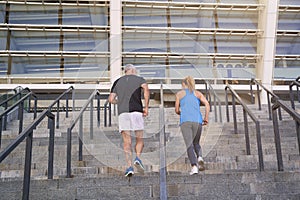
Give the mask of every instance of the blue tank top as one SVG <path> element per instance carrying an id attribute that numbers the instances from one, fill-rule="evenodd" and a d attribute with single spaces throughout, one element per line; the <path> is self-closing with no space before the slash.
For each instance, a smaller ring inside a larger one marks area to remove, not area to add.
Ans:
<path id="1" fill-rule="evenodd" d="M 200 111 L 200 101 L 194 94 L 194 92 L 191 92 L 187 89 L 185 89 L 186 94 L 180 101 L 180 112 L 181 110 L 180 119 L 180 124 L 182 124 L 184 122 L 196 122 L 202 124 L 203 118 L 202 120 L 202 115 Z"/>

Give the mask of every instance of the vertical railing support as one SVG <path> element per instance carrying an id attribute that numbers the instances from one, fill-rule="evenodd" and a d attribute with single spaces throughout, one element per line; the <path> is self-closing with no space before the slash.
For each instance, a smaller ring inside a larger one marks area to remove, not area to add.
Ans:
<path id="1" fill-rule="evenodd" d="M 161 98 L 161 103 L 159 111 L 160 115 L 159 114 L 160 124 L 160 199 L 163 200 L 167 200 L 167 184 L 166 175 L 167 171 L 166 164 L 166 139 L 165 130 L 164 113 L 164 109 L 163 90 L 163 85 L 161 84 L 160 94 Z"/>
<path id="2" fill-rule="evenodd" d="M 272 110 L 273 118 L 274 135 L 276 151 L 277 159 L 278 171 L 283 171 L 284 167 L 283 166 L 283 162 L 281 149 L 281 145 L 279 129 L 278 122 L 277 114 L 277 110 L 275 109 Z"/>
<path id="3" fill-rule="evenodd" d="M 232 97 L 232 105 L 233 113 L 234 127 L 234 133 L 237 134 L 238 134 L 237 127 L 237 120 L 236 111 L 236 107 L 235 98 L 233 94 Z"/>
<path id="4" fill-rule="evenodd" d="M 90 105 L 90 139 L 93 139 L 93 100 L 91 100 Z"/>
<path id="5" fill-rule="evenodd" d="M 31 169 L 32 151 L 32 147 L 33 131 L 31 131 L 31 132 L 26 139 L 26 143 L 25 158 L 24 176 L 23 185 L 23 194 L 22 199 L 24 200 L 28 200 L 29 198 L 30 183 Z"/>
<path id="6" fill-rule="evenodd" d="M 246 142 L 246 151 L 247 155 L 251 155 L 250 148 L 250 141 L 248 127 L 248 121 L 247 114 L 245 110 L 246 109 L 243 109 L 244 123 L 245 138 Z"/>
<path id="7" fill-rule="evenodd" d="M 83 116 L 81 116 L 79 120 L 79 156 L 78 154 L 79 158 L 79 161 L 82 161 L 83 159 Z"/>
<path id="8" fill-rule="evenodd" d="M 72 143 L 72 132 L 71 128 L 68 128 L 67 131 L 67 176 L 65 177 L 70 178 L 71 178 L 71 159 Z"/>
<path id="9" fill-rule="evenodd" d="M 19 133 L 21 133 L 23 129 L 23 113 L 24 105 L 24 101 L 22 101 L 19 105 L 18 117 L 19 121 Z"/>
<path id="10" fill-rule="evenodd" d="M 58 100 L 57 103 L 57 110 L 56 114 L 57 112 L 56 117 L 56 128 L 58 129 L 60 125 L 59 122 L 59 118 L 60 118 L 59 114 L 60 104 L 60 100 Z"/>
<path id="11" fill-rule="evenodd" d="M 55 129 L 55 118 L 52 118 L 48 117 L 49 133 L 49 143 L 48 160 L 48 179 L 53 179 L 53 170 L 54 154 L 54 145 Z"/>

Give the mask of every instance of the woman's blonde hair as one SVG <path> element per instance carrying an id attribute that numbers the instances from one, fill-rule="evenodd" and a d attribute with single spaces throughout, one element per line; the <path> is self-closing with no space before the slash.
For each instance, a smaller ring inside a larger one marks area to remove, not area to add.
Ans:
<path id="1" fill-rule="evenodd" d="M 189 76 L 188 76 L 184 78 L 182 82 L 187 86 L 190 92 L 193 92 L 195 89 L 195 81 L 193 77 Z"/>

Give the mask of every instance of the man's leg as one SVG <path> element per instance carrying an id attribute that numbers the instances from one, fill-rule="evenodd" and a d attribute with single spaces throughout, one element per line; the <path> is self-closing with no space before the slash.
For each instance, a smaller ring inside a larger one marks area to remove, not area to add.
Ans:
<path id="1" fill-rule="evenodd" d="M 136 139 L 136 143 L 135 147 L 136 157 L 134 161 L 134 164 L 139 172 L 143 173 L 145 169 L 145 168 L 140 158 L 144 145 L 143 136 L 143 130 L 137 130 L 139 131 L 135 131 Z"/>
<path id="2" fill-rule="evenodd" d="M 128 167 L 132 166 L 132 148 L 131 150 L 132 142 L 130 132 L 131 131 L 123 131 L 121 132 L 123 139 L 123 147 L 125 154 L 126 162 Z"/>
<path id="3" fill-rule="evenodd" d="M 138 156 L 139 158 L 141 154 L 144 146 L 143 135 L 143 130 L 137 130 L 139 131 L 135 131 L 136 139 L 136 143 L 135 148 L 137 158 Z"/>

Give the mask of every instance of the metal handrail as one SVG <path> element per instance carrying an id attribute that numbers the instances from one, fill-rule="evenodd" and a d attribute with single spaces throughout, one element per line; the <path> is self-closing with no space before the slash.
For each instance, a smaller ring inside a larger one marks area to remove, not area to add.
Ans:
<path id="1" fill-rule="evenodd" d="M 206 96 L 207 100 L 208 99 L 210 107 L 210 111 L 212 111 L 211 106 L 212 108 L 211 97 L 211 92 L 213 93 L 213 97 L 214 97 L 213 101 L 215 116 L 215 122 L 218 122 L 218 116 L 217 111 L 216 100 L 218 101 L 219 113 L 219 119 L 222 124 L 222 112 L 221 101 L 217 94 L 216 93 L 216 92 L 212 86 L 209 82 L 210 81 L 205 80 Z"/>
<path id="2" fill-rule="evenodd" d="M 257 88 L 257 94 L 259 110 L 261 110 L 260 90 L 259 86 L 260 87 L 267 93 L 268 109 L 269 116 L 269 120 L 272 120 L 272 111 L 271 98 L 276 98 L 279 99 L 279 97 L 271 91 L 268 89 L 261 83 L 257 80 L 253 78 L 253 79 L 250 80 L 250 88 L 251 98 L 251 102 L 254 103 L 254 96 L 252 86 L 254 84 L 256 84 Z M 278 111 L 279 117 L 279 119 L 282 120 L 282 117 L 280 107 Z M 273 97 L 270 97 L 270 96 L 271 95 Z"/>
<path id="3" fill-rule="evenodd" d="M 273 121 L 275 140 L 276 151 L 277 157 L 278 171 L 283 171 L 283 164 L 281 148 L 280 136 L 279 132 L 277 116 L 276 110 L 280 107 L 282 107 L 285 111 L 291 115 L 296 122 L 296 128 L 298 144 L 299 155 L 300 153 L 300 114 L 296 112 L 296 111 L 292 109 L 282 100 L 274 98 L 275 99 L 271 99 L 274 101 L 274 105 L 272 107 Z"/>
<path id="4" fill-rule="evenodd" d="M 22 94 L 22 92 L 26 91 L 31 92 L 31 90 L 27 87 L 23 89 L 12 96 L 8 98 L 4 101 L 0 103 L 0 106 L 2 106 L 6 104 L 11 100 L 18 96 L 21 96 Z"/>
<path id="5" fill-rule="evenodd" d="M 8 103 L 12 100 L 16 98 L 18 99 L 19 97 L 19 100 L 22 96 L 22 92 L 26 91 L 31 92 L 31 91 L 28 87 L 26 88 L 21 90 L 10 97 L 6 99 L 0 103 L 0 107 L 3 106 L 5 111 L 8 107 Z M 6 130 L 7 119 L 7 115 L 4 116 L 3 130 Z"/>
<path id="6" fill-rule="evenodd" d="M 56 128 L 59 128 L 59 119 L 60 117 L 59 118 L 60 105 L 60 101 L 65 95 L 66 99 L 66 118 L 68 118 L 69 103 L 69 99 L 67 94 L 72 91 L 72 97 L 73 95 L 74 88 L 75 87 L 71 86 L 70 87 L 57 97 L 54 101 L 54 102 L 47 108 L 51 111 L 53 107 L 56 103 L 57 107 L 56 114 Z"/>
<path id="7" fill-rule="evenodd" d="M 111 102 L 110 104 L 108 99 L 107 99 L 104 105 L 104 127 L 107 127 L 107 108 L 109 111 L 109 117 L 108 115 L 109 119 L 109 123 L 108 125 L 110 128 L 112 124 L 111 123 L 112 116 L 111 107 Z"/>
<path id="8" fill-rule="evenodd" d="M 25 161 L 24 170 L 23 188 L 22 199 L 24 200 L 28 200 L 29 198 L 30 183 L 32 158 L 32 149 L 33 135 L 33 131 L 42 120 L 47 116 L 48 118 L 48 126 L 50 135 L 49 139 L 48 158 L 48 179 L 53 179 L 53 169 L 54 147 L 54 139 L 55 116 L 48 110 L 44 110 L 26 129 L 19 134 L 17 138 L 0 153 L 0 164 L 16 147 L 17 149 L 18 145 L 26 139 Z"/>
<path id="9" fill-rule="evenodd" d="M 228 98 L 228 90 L 231 92 L 232 96 L 233 115 L 234 123 L 234 130 L 237 135 L 237 126 L 236 111 L 236 107 L 235 102 L 236 100 L 240 103 L 243 108 L 244 123 L 245 135 L 246 145 L 246 149 L 247 155 L 250 155 L 250 142 L 248 128 L 248 124 L 247 113 L 254 122 L 256 126 L 256 130 L 257 146 L 258 150 L 259 166 L 260 171 L 264 171 L 264 167 L 263 156 L 262 146 L 260 128 L 260 123 L 258 119 L 247 106 L 242 100 L 239 96 L 232 88 L 229 84 L 225 88 L 226 102 L 226 106 L 227 122 L 229 122 L 229 117 Z"/>
<path id="10" fill-rule="evenodd" d="M 20 86 L 19 86 L 15 87 L 15 88 L 8 91 L 5 92 L 7 93 L 0 95 L 0 99 L 1 98 L 4 96 L 6 96 L 5 100 L 6 100 L 9 92 L 14 92 L 14 94 L 15 94 L 21 91 L 22 90 L 24 89 Z"/>
<path id="11" fill-rule="evenodd" d="M 18 110 L 19 128 L 19 133 L 21 133 L 23 128 L 23 117 L 24 101 L 31 97 L 32 95 L 34 98 L 34 119 L 36 118 L 37 112 L 37 97 L 34 93 L 30 91 L 29 93 L 28 93 L 19 100 L 16 103 L 9 107 L 0 114 L 0 147 L 1 147 L 2 129 L 2 118 L 5 117 L 6 119 L 6 115 L 15 108 L 18 107 L 19 111 Z M 5 123 L 3 124 L 6 124 L 6 120 Z"/>
<path id="12" fill-rule="evenodd" d="M 293 80 L 289 86 L 289 90 L 291 105 L 291 107 L 295 110 L 294 94 L 293 93 L 293 86 L 296 86 L 297 88 L 298 103 L 299 101 L 300 103 L 300 91 L 299 93 L 300 82 L 297 81 L 297 78 L 294 82 Z M 299 78 L 300 80 L 300 77 Z"/>
<path id="13" fill-rule="evenodd" d="M 76 118 L 75 118 L 67 129 L 67 173 L 66 177 L 71 179 L 71 160 L 72 140 L 72 131 L 75 126 L 79 120 L 79 161 L 82 161 L 82 149 L 83 141 L 82 143 L 83 137 L 83 115 L 84 111 L 86 111 L 88 107 L 89 104 L 90 106 L 90 139 L 93 139 L 93 101 L 96 95 L 97 97 L 97 115 L 98 127 L 100 124 L 100 92 L 96 89 L 90 96 L 86 102 L 81 109 L 79 113 Z"/>

